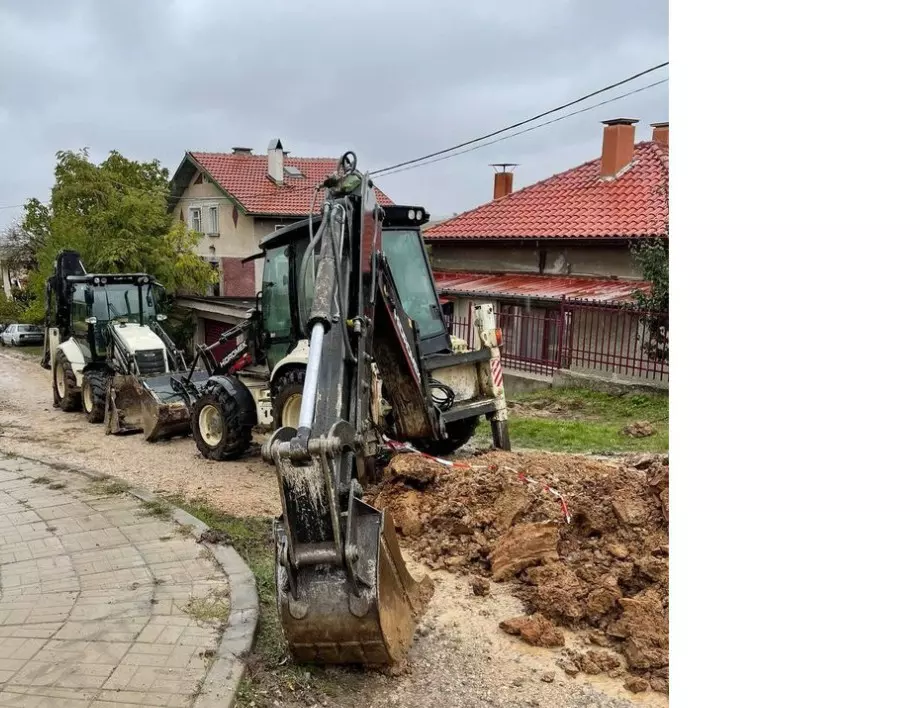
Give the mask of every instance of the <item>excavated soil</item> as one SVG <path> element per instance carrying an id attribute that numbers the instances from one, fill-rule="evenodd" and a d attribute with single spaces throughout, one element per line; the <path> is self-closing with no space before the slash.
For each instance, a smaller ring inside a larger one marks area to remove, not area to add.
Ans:
<path id="1" fill-rule="evenodd" d="M 668 458 L 660 455 L 636 455 L 609 463 L 560 454 L 491 452 L 465 460 L 473 468 L 447 467 L 418 455 L 404 454 L 393 457 L 378 485 L 368 491 L 369 502 L 390 512 L 405 544 L 432 569 L 444 569 L 509 583 L 531 617 L 506 618 L 501 628 L 537 646 L 559 646 L 562 635 L 552 631 L 555 625 L 573 630 L 595 648 L 585 652 L 570 647 L 560 650 L 559 666 L 571 675 L 581 672 L 626 677 L 629 689 L 668 692 Z M 563 494 L 570 518 L 567 522 L 561 503 L 544 485 Z"/>

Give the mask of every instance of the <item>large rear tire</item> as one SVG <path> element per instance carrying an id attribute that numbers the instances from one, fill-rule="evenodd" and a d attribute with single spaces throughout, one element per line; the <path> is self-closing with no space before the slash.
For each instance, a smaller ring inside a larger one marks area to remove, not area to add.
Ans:
<path id="1" fill-rule="evenodd" d="M 67 412 L 78 411 L 81 406 L 81 391 L 76 382 L 76 377 L 71 364 L 62 351 L 58 351 L 52 375 L 52 382 L 54 405 Z"/>
<path id="2" fill-rule="evenodd" d="M 272 402 L 272 419 L 273 431 L 283 427 L 297 428 L 298 424 L 305 374 L 305 368 L 295 368 L 282 373 L 273 386 L 274 392 Z"/>
<path id="3" fill-rule="evenodd" d="M 197 448 L 205 458 L 219 461 L 237 459 L 247 451 L 252 441 L 252 426 L 246 423 L 246 412 L 238 400 L 219 384 L 208 383 L 203 394 L 195 403 L 191 412 L 191 422 L 192 432 Z"/>
<path id="4" fill-rule="evenodd" d="M 452 421 L 445 425 L 448 437 L 442 440 L 420 440 L 412 441 L 413 445 L 420 450 L 434 456 L 445 456 L 451 454 L 471 440 L 480 421 L 480 416 Z"/>
<path id="5" fill-rule="evenodd" d="M 103 423 L 106 404 L 106 397 L 111 378 L 108 372 L 103 370 L 92 370 L 84 373 L 81 396 L 83 408 L 89 422 L 93 424 Z"/>

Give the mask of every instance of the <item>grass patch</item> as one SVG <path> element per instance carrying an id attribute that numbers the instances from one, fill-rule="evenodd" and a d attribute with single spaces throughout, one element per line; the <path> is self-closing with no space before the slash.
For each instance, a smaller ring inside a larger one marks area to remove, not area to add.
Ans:
<path id="1" fill-rule="evenodd" d="M 228 620 L 230 610 L 228 592 L 220 593 L 212 591 L 207 596 L 199 598 L 193 598 L 182 608 L 185 613 L 200 622 L 208 624 L 223 624 Z"/>
<path id="2" fill-rule="evenodd" d="M 584 389 L 548 389 L 516 397 L 509 400 L 509 429 L 512 447 L 537 449 L 562 452 L 608 454 L 623 452 L 666 452 L 668 448 L 668 396 L 660 394 L 635 394 L 616 396 Z M 637 421 L 649 421 L 655 430 L 653 435 L 641 438 L 630 437 L 622 432 L 626 426 Z M 489 426 L 480 425 L 473 443 L 487 447 L 492 443 Z"/>
<path id="3" fill-rule="evenodd" d="M 43 346 L 18 346 L 10 349 L 24 355 L 38 359 L 40 359 L 43 353 Z"/>
<path id="4" fill-rule="evenodd" d="M 93 496 L 112 496 L 128 492 L 131 487 L 126 483 L 119 480 L 101 480 L 93 482 L 87 489 Z"/>
<path id="5" fill-rule="evenodd" d="M 53 482 L 48 485 L 48 488 L 52 490 L 58 490 L 66 488 L 66 484 L 62 482 Z"/>
<path id="6" fill-rule="evenodd" d="M 322 668 L 307 666 L 298 666 L 290 663 L 278 616 L 275 593 L 274 545 L 272 538 L 272 519 L 262 517 L 236 517 L 216 510 L 200 502 L 171 497 L 170 501 L 207 524 L 216 532 L 226 534 L 230 543 L 254 572 L 260 605 L 260 617 L 252 651 L 247 660 L 247 671 L 242 680 L 237 695 L 236 706 L 265 706 L 310 704 L 317 695 L 316 679 L 324 673 Z"/>
<path id="7" fill-rule="evenodd" d="M 163 518 L 169 517 L 171 515 L 172 511 L 170 506 L 162 501 L 158 500 L 146 501 L 142 502 L 143 511 L 148 515 Z"/>

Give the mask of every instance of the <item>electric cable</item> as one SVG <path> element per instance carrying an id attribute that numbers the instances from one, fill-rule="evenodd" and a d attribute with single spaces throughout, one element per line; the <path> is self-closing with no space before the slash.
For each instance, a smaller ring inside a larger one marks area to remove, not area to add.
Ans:
<path id="1" fill-rule="evenodd" d="M 489 146 L 498 143 L 579 114 L 668 82 L 670 79 L 664 79 L 581 109 L 563 115 L 553 119 L 495 139 L 448 155 L 444 155 L 428 161 L 411 165 L 388 172 L 382 176 L 387 176 L 429 165 Z"/>
<path id="2" fill-rule="evenodd" d="M 436 151 L 420 157 L 405 161 L 367 173 L 371 175 L 380 174 L 398 168 L 426 160 L 432 157 L 438 156 L 495 136 L 539 119 L 564 109 L 612 89 L 625 84 L 645 75 L 669 65 L 669 61 L 666 61 L 626 78 L 604 87 L 591 92 L 571 101 L 505 127 L 447 148 Z"/>

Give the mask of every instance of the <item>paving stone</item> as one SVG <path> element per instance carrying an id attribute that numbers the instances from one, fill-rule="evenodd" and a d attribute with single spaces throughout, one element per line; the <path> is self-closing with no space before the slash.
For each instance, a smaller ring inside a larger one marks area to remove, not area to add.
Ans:
<path id="1" fill-rule="evenodd" d="M 192 598 L 229 594 L 228 580 L 213 557 L 169 519 L 152 518 L 136 499 L 126 495 L 100 496 L 97 487 L 82 478 L 35 463 L 0 456 L 0 707 L 89 706 L 104 708 L 118 706 L 190 706 L 209 666 L 204 653 L 213 654 L 220 641 L 220 628 L 201 625 L 183 611 Z M 58 491 L 32 482 L 38 476 L 65 483 Z"/>

